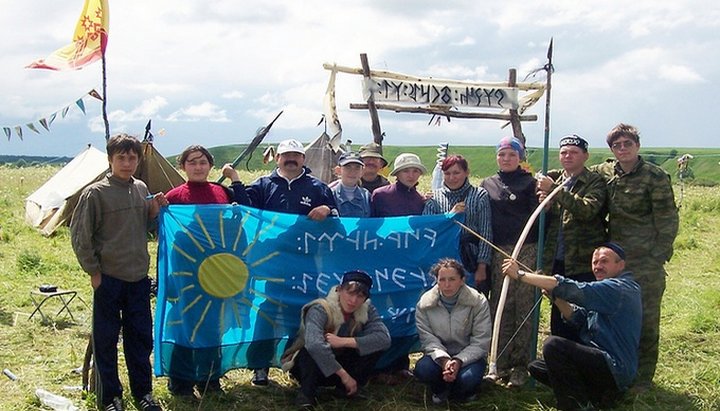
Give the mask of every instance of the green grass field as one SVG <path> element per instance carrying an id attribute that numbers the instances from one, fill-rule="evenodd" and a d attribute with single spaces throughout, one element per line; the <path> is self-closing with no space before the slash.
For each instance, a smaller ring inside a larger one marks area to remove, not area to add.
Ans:
<path id="1" fill-rule="evenodd" d="M 678 169 L 677 158 L 686 153 L 690 153 L 695 157 L 689 162 L 695 185 L 702 185 L 711 186 L 720 184 L 720 149 L 692 148 L 649 148 L 641 147 L 640 154 L 643 158 L 664 168 L 672 177 L 675 182 L 679 181 L 677 174 Z M 496 173 L 495 146 L 454 146 L 449 147 L 450 154 L 460 154 L 467 158 L 470 165 L 472 174 L 478 176 L 487 176 Z M 410 152 L 415 153 L 421 157 L 423 164 L 431 170 L 436 160 L 436 146 L 384 146 L 384 155 L 392 168 L 392 161 L 400 152 Z M 210 148 L 217 164 L 231 163 L 244 147 L 243 145 L 230 145 Z M 590 158 L 586 164 L 597 164 L 613 156 L 608 148 L 590 148 Z M 543 162 L 543 149 L 530 147 L 528 151 L 528 161 L 532 166 L 534 170 L 541 170 Z M 263 164 L 261 160 L 261 151 L 259 147 L 249 162 L 249 170 L 271 170 L 275 163 Z M 552 146 L 548 153 L 548 169 L 559 168 L 558 149 Z M 354 145 L 354 150 L 358 149 L 359 145 Z M 239 168 L 245 168 L 245 162 Z M 171 161 L 175 163 L 174 156 Z"/>
<path id="2" fill-rule="evenodd" d="M 81 409 L 95 410 L 92 397 L 85 399 L 77 387 L 81 385 L 80 375 L 74 370 L 81 366 L 89 332 L 90 310 L 80 301 L 72 302 L 72 309 L 77 321 L 73 322 L 63 318 L 45 325 L 37 318 L 27 319 L 32 308 L 29 292 L 45 282 L 76 290 L 85 302 L 90 303 L 92 296 L 88 277 L 80 270 L 70 246 L 68 229 L 63 227 L 52 237 L 44 238 L 24 223 L 24 199 L 57 171 L 57 167 L 15 168 L 0 166 L 0 368 L 9 368 L 18 378 L 16 382 L 0 375 L 0 410 L 43 410 L 34 394 L 36 387 L 69 397 Z M 720 188 L 687 186 L 684 191 L 680 233 L 675 244 L 675 255 L 667 267 L 669 275 L 663 306 L 660 358 L 655 388 L 642 394 L 626 396 L 619 410 L 720 410 L 720 255 L 717 251 L 720 238 L 715 229 L 720 226 Z M 167 410 L 278 410 L 292 408 L 295 384 L 278 370 L 271 370 L 272 386 L 259 389 L 250 385 L 251 372 L 236 369 L 221 380 L 225 393 L 209 395 L 201 400 L 177 399 L 168 394 L 165 377 L 155 379 L 155 393 Z M 425 401 L 423 385 L 413 382 L 393 387 L 371 384 L 367 391 L 368 399 L 347 402 L 324 396 L 323 409 L 392 410 L 440 409 Z M 512 410 L 549 410 L 553 404 L 551 391 L 543 387 L 527 387 L 518 391 L 492 386 L 485 388 L 477 401 L 451 409 Z M 545 320 L 547 304 L 543 303 L 540 341 L 546 333 Z M 136 409 L 126 393 L 127 410 Z M 486 165 L 490 172 L 477 172 L 480 176 L 494 171 L 494 165 Z M 434 149 L 428 148 L 426 162 L 434 155 Z M 243 180 L 253 179 L 249 173 L 243 173 Z M 121 377 L 127 388 L 127 378 L 123 370 Z M 424 188 L 429 184 L 426 176 L 422 182 Z M 155 253 L 155 243 L 151 243 L 151 254 Z M 479 163 L 471 159 L 473 167 Z"/>

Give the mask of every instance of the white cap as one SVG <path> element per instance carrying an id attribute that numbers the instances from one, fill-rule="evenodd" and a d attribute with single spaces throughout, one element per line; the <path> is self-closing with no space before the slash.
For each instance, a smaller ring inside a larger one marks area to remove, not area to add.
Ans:
<path id="1" fill-rule="evenodd" d="M 390 174 L 391 176 L 395 176 L 399 171 L 409 168 L 416 168 L 421 170 L 422 174 L 428 173 L 425 167 L 421 162 L 420 158 L 416 154 L 408 153 L 401 153 L 395 158 L 394 163 L 394 168 Z"/>
<path id="2" fill-rule="evenodd" d="M 276 153 L 279 155 L 280 154 L 291 152 L 299 153 L 305 155 L 305 150 L 302 144 L 297 140 L 293 139 L 289 139 L 283 141 L 279 143 Z"/>

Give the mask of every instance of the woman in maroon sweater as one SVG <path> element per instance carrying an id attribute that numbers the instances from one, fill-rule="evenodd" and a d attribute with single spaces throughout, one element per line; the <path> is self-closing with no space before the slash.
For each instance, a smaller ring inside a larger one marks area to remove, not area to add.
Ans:
<path id="1" fill-rule="evenodd" d="M 178 160 L 179 167 L 186 173 L 188 181 L 165 194 L 166 198 L 170 204 L 224 204 L 235 203 L 243 205 L 251 205 L 243 184 L 240 180 L 237 171 L 229 164 L 225 164 L 222 169 L 222 175 L 231 180 L 231 184 L 229 188 L 217 183 L 208 181 L 209 172 L 215 164 L 212 154 L 205 148 L 199 145 L 191 145 L 184 150 Z"/>
<path id="2" fill-rule="evenodd" d="M 243 184 L 240 180 L 237 171 L 229 164 L 225 164 L 222 169 L 222 174 L 233 181 L 229 188 L 221 184 L 208 181 L 209 173 L 214 164 L 213 156 L 207 149 L 199 145 L 193 145 L 186 148 L 181 154 L 178 160 L 179 167 L 186 173 L 188 181 L 181 185 L 170 190 L 165 196 L 170 204 L 226 204 L 235 203 L 249 206 L 250 202 Z M 168 382 L 168 389 L 172 395 L 193 395 L 194 386 L 197 386 L 200 393 L 206 391 L 221 391 L 219 378 L 205 378 L 201 381 L 194 381 L 170 375 Z M 193 356 L 191 350 L 176 346 L 171 356 L 171 361 L 176 365 L 170 368 L 180 369 L 195 368 L 189 362 L 203 360 Z"/>

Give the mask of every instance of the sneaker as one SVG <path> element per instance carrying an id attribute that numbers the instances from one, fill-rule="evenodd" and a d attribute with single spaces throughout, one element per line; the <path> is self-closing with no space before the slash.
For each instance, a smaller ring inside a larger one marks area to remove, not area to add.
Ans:
<path id="1" fill-rule="evenodd" d="M 145 411 L 163 411 L 162 407 L 156 402 L 151 393 L 149 393 L 144 396 L 138 400 L 138 405 L 140 406 L 140 410 Z"/>
<path id="2" fill-rule="evenodd" d="M 104 409 L 106 411 L 125 411 L 122 400 L 120 397 L 114 397 L 111 403 L 106 405 Z"/>
<path id="3" fill-rule="evenodd" d="M 269 382 L 268 376 L 269 368 L 254 369 L 254 375 L 252 379 L 252 385 L 257 386 L 267 386 Z"/>

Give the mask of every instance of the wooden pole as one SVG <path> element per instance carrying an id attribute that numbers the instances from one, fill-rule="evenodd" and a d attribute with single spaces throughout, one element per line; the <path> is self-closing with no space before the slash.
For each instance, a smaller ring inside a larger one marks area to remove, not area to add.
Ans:
<path id="1" fill-rule="evenodd" d="M 382 145 L 383 138 L 380 126 L 379 119 L 372 92 L 372 90 L 369 90 L 369 96 L 367 102 L 368 110 L 370 115 L 373 138 L 375 143 Z M 360 56 L 361 63 L 365 80 L 369 83 L 371 78 L 369 65 L 366 53 L 362 53 Z"/>
<path id="2" fill-rule="evenodd" d="M 375 103 L 375 109 L 394 111 L 400 113 L 414 113 L 433 114 L 457 118 L 490 119 L 510 121 L 511 117 L 510 114 L 491 113 L 479 112 L 463 112 L 452 110 L 448 107 L 444 106 L 427 107 L 411 106 L 404 106 L 381 103 Z M 517 115 L 517 121 L 538 121 L 537 115 Z M 350 109 L 359 109 L 368 110 L 368 104 L 358 103 L 350 103 Z"/>
<path id="3" fill-rule="evenodd" d="M 510 123 L 512 127 L 514 137 L 518 138 L 525 146 L 526 144 L 526 140 L 524 135 L 522 131 L 522 127 L 519 114 L 517 109 L 509 109 Z M 508 87 L 515 87 L 517 84 L 517 70 L 512 67 L 509 71 L 509 76 Z"/>
<path id="4" fill-rule="evenodd" d="M 503 88 L 507 87 L 507 82 L 470 82 L 451 79 L 433 78 L 422 78 L 400 73 L 382 70 L 370 70 L 370 76 L 386 79 L 391 79 L 414 82 L 435 82 L 447 84 L 472 87 L 491 88 Z M 327 70 L 356 75 L 364 75 L 363 68 L 356 68 L 344 66 L 334 64 L 324 63 L 323 68 Z M 519 82 L 516 86 L 519 91 L 537 90 L 544 87 L 540 84 L 532 82 Z"/>
<path id="5" fill-rule="evenodd" d="M 103 96 L 102 105 L 102 117 L 104 122 L 105 130 L 105 136 L 107 142 L 110 137 L 109 121 L 107 114 L 107 92 L 106 69 L 106 60 L 105 53 L 103 50 L 101 59 L 102 67 L 102 98 Z"/>

